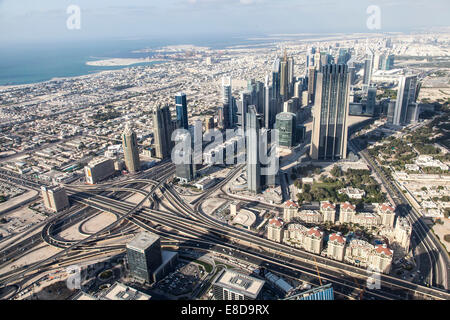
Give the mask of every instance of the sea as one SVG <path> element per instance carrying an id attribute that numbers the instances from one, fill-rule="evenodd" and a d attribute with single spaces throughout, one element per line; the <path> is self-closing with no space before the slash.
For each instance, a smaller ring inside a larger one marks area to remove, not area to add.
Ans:
<path id="1" fill-rule="evenodd" d="M 0 44 L 0 86 L 27 84 L 47 81 L 56 78 L 62 78 L 80 76 L 107 70 L 127 68 L 132 66 L 88 66 L 85 62 L 114 58 L 139 58 L 152 57 L 152 52 L 133 53 L 133 51 L 145 49 L 155 49 L 171 45 L 192 45 L 208 47 L 215 49 L 223 49 L 230 46 L 244 45 L 263 45 L 272 41 L 261 39 L 251 40 L 247 37 L 226 37 L 165 39 L 130 39 L 94 40 L 79 42 L 64 41 L 52 43 L 32 43 L 8 45 Z M 146 62 L 133 65 L 148 65 L 156 62 Z"/>

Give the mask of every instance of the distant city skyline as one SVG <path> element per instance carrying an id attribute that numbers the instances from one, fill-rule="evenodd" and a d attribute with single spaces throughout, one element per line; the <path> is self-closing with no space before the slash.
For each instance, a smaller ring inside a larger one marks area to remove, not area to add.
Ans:
<path id="1" fill-rule="evenodd" d="M 0 29 L 9 31 L 0 33 L 0 41 L 4 44 L 29 41 L 40 42 L 88 40 L 97 39 L 130 39 L 156 37 L 186 37 L 187 41 L 194 36 L 223 35 L 253 36 L 266 34 L 360 32 L 405 32 L 427 27 L 437 27 L 448 26 L 447 15 L 450 3 L 445 0 L 414 1 L 398 0 L 361 1 L 347 0 L 345 4 L 337 0 L 318 1 L 298 0 L 176 0 L 155 1 L 135 0 L 126 1 L 112 0 L 47 0 L 38 2 L 29 0 L 16 1 L 8 0 L 0 0 Z M 81 10 L 81 30 L 69 30 L 66 25 L 68 17 L 67 8 L 71 5 L 77 5 Z M 372 30 L 367 27 L 366 22 L 370 15 L 366 11 L 370 5 L 376 5 L 380 8 L 381 28 Z"/>

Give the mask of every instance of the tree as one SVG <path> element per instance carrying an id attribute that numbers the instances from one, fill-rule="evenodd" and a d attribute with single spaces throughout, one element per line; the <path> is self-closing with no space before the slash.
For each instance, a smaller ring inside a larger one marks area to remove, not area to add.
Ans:
<path id="1" fill-rule="evenodd" d="M 343 174 L 341 168 L 338 166 L 336 165 L 332 168 L 331 173 L 332 175 L 337 178 L 337 177 L 341 177 Z"/>

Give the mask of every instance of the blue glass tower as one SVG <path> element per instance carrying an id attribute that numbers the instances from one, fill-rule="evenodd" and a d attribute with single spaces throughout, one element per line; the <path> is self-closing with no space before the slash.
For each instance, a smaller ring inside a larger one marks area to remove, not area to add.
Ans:
<path id="1" fill-rule="evenodd" d="M 188 125 L 187 102 L 186 96 L 184 93 L 180 93 L 176 95 L 175 100 L 176 105 L 177 123 L 178 128 L 182 128 L 188 130 L 189 126 Z"/>

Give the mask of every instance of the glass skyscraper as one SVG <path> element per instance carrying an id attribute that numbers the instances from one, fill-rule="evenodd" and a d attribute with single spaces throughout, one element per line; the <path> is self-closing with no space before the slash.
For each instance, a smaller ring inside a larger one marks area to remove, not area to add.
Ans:
<path id="1" fill-rule="evenodd" d="M 187 102 L 186 94 L 182 93 L 180 93 L 176 95 L 175 99 L 176 105 L 177 123 L 177 127 L 180 128 L 188 130 L 189 126 L 188 125 Z"/>
<path id="2" fill-rule="evenodd" d="M 140 170 L 140 164 L 139 153 L 136 134 L 127 124 L 124 131 L 122 135 L 122 144 L 124 155 L 125 165 L 129 173 L 134 173 Z"/>
<path id="3" fill-rule="evenodd" d="M 316 94 L 314 108 L 314 116 L 310 154 L 312 159 L 317 160 L 334 160 L 346 158 L 347 150 L 347 145 L 349 101 L 349 79 L 348 66 L 343 64 L 329 64 L 321 68 L 317 75 Z"/>
<path id="4" fill-rule="evenodd" d="M 261 193 L 261 170 L 259 154 L 259 147 L 260 121 L 257 114 L 255 105 L 248 106 L 248 112 L 246 116 L 246 120 L 247 124 L 246 129 L 247 143 L 246 141 L 247 149 L 247 174 L 248 190 L 253 193 Z"/>

